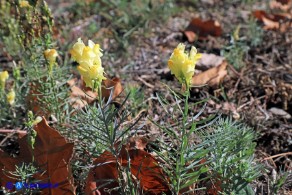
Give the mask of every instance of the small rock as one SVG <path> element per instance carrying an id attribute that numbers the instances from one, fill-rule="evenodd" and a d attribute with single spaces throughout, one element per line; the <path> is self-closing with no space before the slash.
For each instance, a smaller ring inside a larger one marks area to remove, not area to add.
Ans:
<path id="1" fill-rule="evenodd" d="M 269 110 L 272 114 L 280 116 L 286 119 L 290 119 L 291 117 L 291 115 L 285 111 L 279 108 L 273 107 L 269 109 Z"/>

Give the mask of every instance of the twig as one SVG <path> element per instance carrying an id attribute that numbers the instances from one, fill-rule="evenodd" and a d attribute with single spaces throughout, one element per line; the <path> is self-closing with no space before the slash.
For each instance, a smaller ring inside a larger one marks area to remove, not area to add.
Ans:
<path id="1" fill-rule="evenodd" d="M 0 133 L 11 133 L 5 137 L 0 143 L 0 146 L 2 146 L 2 145 L 5 141 L 16 133 L 26 135 L 27 131 L 19 130 L 14 130 L 0 129 Z"/>
<path id="2" fill-rule="evenodd" d="M 151 84 L 150 84 L 140 77 L 138 77 L 136 78 L 148 87 L 151 88 L 155 88 L 155 86 Z"/>
<path id="3" fill-rule="evenodd" d="M 142 115 L 140 114 L 147 113 L 147 110 L 146 109 L 142 109 L 136 116 L 137 117 L 135 117 L 129 121 L 126 121 L 122 124 L 125 125 L 132 123 L 134 121 L 138 120 L 138 118 Z"/>
<path id="4" fill-rule="evenodd" d="M 262 161 L 271 159 L 281 156 L 292 155 L 292 152 L 285 152 L 287 153 L 283 153 L 279 154 L 264 158 L 265 159 L 259 160 Z"/>
<path id="5" fill-rule="evenodd" d="M 265 116 L 265 120 L 268 120 L 270 117 L 268 114 L 261 106 L 257 105 L 257 107 Z"/>
<path id="6" fill-rule="evenodd" d="M 4 129 L 0 129 L 0 133 L 14 133 L 12 134 L 16 133 L 25 134 L 28 132 L 23 130 L 18 130 Z"/>
<path id="7" fill-rule="evenodd" d="M 248 105 L 253 103 L 255 100 L 259 100 L 264 98 L 267 96 L 265 95 L 260 97 L 259 97 L 251 100 L 241 105 L 237 108 L 237 111 L 241 110 L 242 108 Z"/>
<path id="8" fill-rule="evenodd" d="M 237 76 L 241 77 L 242 75 L 242 74 L 236 71 L 233 66 L 229 65 L 231 66 L 228 66 L 232 72 L 234 72 Z"/>

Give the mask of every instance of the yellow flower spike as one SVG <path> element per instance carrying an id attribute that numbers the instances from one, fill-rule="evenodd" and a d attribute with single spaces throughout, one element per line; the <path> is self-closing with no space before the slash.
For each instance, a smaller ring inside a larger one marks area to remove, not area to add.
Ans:
<path id="1" fill-rule="evenodd" d="M 7 102 L 11 105 L 13 105 L 15 102 L 15 97 L 16 95 L 14 90 L 13 89 L 7 94 L 6 98 L 7 96 Z"/>
<path id="2" fill-rule="evenodd" d="M 23 8 L 30 7 L 30 5 L 28 1 L 22 0 L 19 2 L 20 7 Z"/>
<path id="3" fill-rule="evenodd" d="M 73 45 L 73 47 L 70 51 L 72 57 L 79 65 L 77 68 L 83 79 L 87 87 L 94 88 L 99 84 L 103 81 L 102 80 L 106 79 L 103 74 L 104 70 L 102 66 L 101 58 L 102 54 L 99 44 L 95 44 L 93 41 L 89 40 L 88 42 L 88 46 L 86 46 L 80 38 L 79 38 L 77 42 Z"/>
<path id="4" fill-rule="evenodd" d="M 195 70 L 195 66 L 197 62 L 201 57 L 201 54 L 198 54 L 196 48 L 192 47 L 190 52 L 188 53 L 190 54 L 185 53 L 185 45 L 181 43 L 174 50 L 169 60 L 168 61 L 168 66 L 171 71 L 179 81 L 181 83 L 186 85 L 188 89 Z"/>
<path id="5" fill-rule="evenodd" d="M 9 78 L 9 75 L 7 71 L 4 71 L 0 72 L 0 85 L 2 90 L 4 91 L 5 87 L 6 80 Z"/>

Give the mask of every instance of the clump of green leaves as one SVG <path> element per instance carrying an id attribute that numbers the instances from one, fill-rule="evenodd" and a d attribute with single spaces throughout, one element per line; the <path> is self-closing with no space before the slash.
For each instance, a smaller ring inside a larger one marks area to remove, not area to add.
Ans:
<path id="1" fill-rule="evenodd" d="M 35 167 L 32 163 L 26 164 L 27 163 L 22 163 L 22 164 L 15 167 L 15 171 L 11 172 L 8 172 L 12 179 L 18 181 L 15 183 L 11 182 L 7 182 L 6 185 L 6 187 L 13 189 L 14 187 L 17 189 L 17 193 L 28 194 L 32 194 L 37 193 L 42 191 L 36 187 L 38 186 L 34 185 L 33 187 L 30 185 L 40 181 L 35 180 L 33 177 L 35 174 L 40 172 L 37 167 Z M 9 195 L 12 194 L 16 194 L 16 192 L 11 192 L 13 193 L 7 192 L 5 188 L 2 190 L 5 194 Z M 1 188 L 0 191 L 1 193 Z"/>
<path id="2" fill-rule="evenodd" d="M 119 177 L 118 182 L 120 186 L 119 189 L 114 189 L 124 194 L 132 194 L 128 192 L 133 190 L 134 183 L 133 185 L 131 178 L 130 163 L 128 167 L 122 167 L 119 162 L 119 156 L 122 146 L 125 144 L 129 137 L 135 134 L 134 127 L 140 118 L 132 124 L 125 125 L 123 124 L 131 113 L 125 107 L 126 102 L 129 98 L 129 94 L 117 109 L 109 100 L 106 104 L 102 101 L 92 105 L 87 105 L 84 109 L 79 111 L 72 119 L 72 123 L 75 124 L 74 128 L 75 130 L 70 138 L 80 141 L 76 145 L 76 155 L 88 159 L 86 162 L 77 160 L 73 163 L 73 168 L 80 174 L 84 176 L 84 181 L 91 165 L 89 160 L 90 158 L 99 156 L 105 151 L 110 152 L 116 159 L 118 167 L 117 168 L 119 172 Z M 123 178 L 126 174 L 127 179 Z M 86 150 L 86 154 L 84 157 L 84 152 Z M 83 171 L 79 171 L 81 167 Z M 110 181 L 105 181 L 106 183 Z"/>
<path id="3" fill-rule="evenodd" d="M 249 48 L 244 39 L 245 38 L 240 37 L 240 26 L 236 26 L 238 27 L 236 28 L 231 36 L 230 43 L 221 50 L 221 55 L 224 56 L 229 63 L 230 64 L 234 66 L 237 70 L 239 70 L 245 66 L 245 64 L 244 60 L 246 56 L 249 49 Z"/>
<path id="4" fill-rule="evenodd" d="M 259 26 L 255 18 L 250 18 L 247 25 L 247 37 L 250 42 L 251 46 L 257 46 L 261 44 L 262 43 L 263 35 L 264 32 L 261 26 Z"/>
<path id="5" fill-rule="evenodd" d="M 199 113 L 193 116 L 187 111 L 192 107 L 188 102 L 188 95 L 184 94 L 185 100 L 181 99 L 179 95 L 172 91 L 172 96 L 175 101 L 174 104 L 164 98 L 158 97 L 159 101 L 169 117 L 172 124 L 154 122 L 162 131 L 166 136 L 166 138 L 158 138 L 155 143 L 153 148 L 158 155 L 162 162 L 162 166 L 167 177 L 172 194 L 178 194 L 182 192 L 189 193 L 200 189 L 193 189 L 187 192 L 188 187 L 195 183 L 197 184 L 201 182 L 205 183 L 212 182 L 216 183 L 216 188 L 226 194 L 241 194 L 253 192 L 249 184 L 257 178 L 260 174 L 260 169 L 253 160 L 253 156 L 255 151 L 255 135 L 253 130 L 230 119 L 224 119 L 220 118 L 219 120 L 209 118 L 207 119 L 198 119 L 203 112 L 206 105 L 202 107 Z M 204 101 L 194 104 L 198 105 Z M 220 180 L 220 184 L 215 182 Z M 184 105 L 183 109 L 180 104 Z"/>
<path id="6" fill-rule="evenodd" d="M 202 163 L 206 156 L 211 150 L 207 146 L 208 141 L 197 144 L 194 144 L 194 134 L 201 135 L 200 128 L 196 128 L 198 124 L 207 122 L 203 120 L 198 122 L 196 121 L 204 109 L 204 105 L 200 113 L 194 116 L 189 116 L 189 106 L 188 102 L 189 94 L 187 91 L 184 95 L 184 99 L 180 98 L 180 95 L 171 90 L 172 96 L 175 100 L 174 105 L 166 99 L 159 96 L 158 97 L 159 102 L 173 122 L 172 124 L 167 124 L 161 125 L 156 122 L 152 122 L 158 127 L 167 135 L 167 141 L 159 138 L 154 145 L 153 149 L 158 155 L 162 162 L 161 166 L 165 172 L 169 185 L 172 194 L 178 194 L 182 191 L 187 193 L 194 192 L 195 189 L 188 191 L 188 187 L 206 178 L 201 176 L 208 171 L 206 163 Z M 171 104 L 171 112 L 168 111 Z M 168 145 L 170 141 L 173 145 Z M 196 104 L 202 103 L 201 101 Z"/>
<path id="7" fill-rule="evenodd" d="M 42 0 L 29 1 L 30 5 L 26 7 L 21 7 L 18 1 L 1 1 L 0 6 L 0 17 L 4 19 L 0 21 L 0 44 L 4 46 L 3 50 L 9 54 L 14 60 L 13 74 L 15 79 L 13 84 L 16 92 L 16 105 L 8 109 L 14 109 L 12 113 L 23 114 L 24 110 L 30 110 L 37 111 L 43 114 L 45 113 L 52 116 L 59 122 L 62 123 L 67 120 L 68 112 L 67 98 L 69 93 L 66 83 L 69 78 L 68 69 L 63 66 L 55 66 L 54 69 L 50 68 L 49 64 L 44 57 L 44 51 L 56 47 L 52 40 L 52 36 L 53 18 L 46 2 Z M 1 114 L 1 118 L 7 119 L 11 117 Z M 27 102 L 31 102 L 31 106 L 27 106 Z M 18 103 L 22 105 L 19 108 Z M 10 114 L 12 112 L 5 112 Z"/>
<path id="8" fill-rule="evenodd" d="M 144 102 L 144 94 L 142 89 L 138 87 L 134 86 L 132 86 L 128 85 L 125 90 L 128 95 L 129 93 L 129 102 L 130 106 L 129 107 L 129 111 L 135 116 L 137 115 L 139 110 L 146 108 L 146 106 Z"/>
<path id="9" fill-rule="evenodd" d="M 256 143 L 254 142 L 255 138 L 255 133 L 249 128 L 230 119 L 219 119 L 211 128 L 211 137 L 216 137 L 216 139 L 209 139 L 207 136 L 207 140 L 210 140 L 209 145 L 212 149 L 207 157 L 210 159 L 210 167 L 215 175 L 221 183 L 221 187 L 224 193 L 229 194 L 244 194 L 252 191 L 248 184 L 255 180 L 260 174 L 260 167 L 253 161 L 253 157 L 255 150 Z"/>

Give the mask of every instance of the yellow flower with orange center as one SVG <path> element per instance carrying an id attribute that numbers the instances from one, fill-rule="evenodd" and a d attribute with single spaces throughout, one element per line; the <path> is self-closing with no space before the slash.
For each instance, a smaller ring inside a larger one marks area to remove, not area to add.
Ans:
<path id="1" fill-rule="evenodd" d="M 87 87 L 91 87 L 91 88 L 95 87 L 95 83 L 99 84 L 103 81 L 102 80 L 106 79 L 103 74 L 104 74 L 104 69 L 103 69 L 101 60 L 102 54 L 99 44 L 95 44 L 93 41 L 89 40 L 88 42 L 88 46 L 86 46 L 80 38 L 79 38 L 77 42 L 73 45 L 73 47 L 70 51 L 70 53 L 72 57 L 79 65 L 77 68 L 81 75 L 82 75 L 83 79 L 86 84 Z"/>
<path id="2" fill-rule="evenodd" d="M 54 49 L 48 49 L 44 51 L 44 55 L 46 59 L 49 63 L 49 72 L 51 73 L 53 69 L 54 65 L 56 61 L 56 59 L 58 56 L 58 54 L 56 50 Z"/>
<path id="3" fill-rule="evenodd" d="M 168 61 L 168 66 L 171 71 L 179 81 L 181 83 L 186 85 L 188 89 L 190 85 L 193 74 L 194 75 L 195 68 L 196 62 L 200 59 L 202 55 L 198 53 L 196 48 L 192 46 L 192 47 L 189 53 L 185 53 L 185 45 L 181 43 L 174 50 L 169 60 Z"/>
<path id="4" fill-rule="evenodd" d="M 48 49 L 44 51 L 44 55 L 46 59 L 50 64 L 54 64 L 56 61 L 57 56 L 58 58 L 58 54 L 56 50 L 54 49 Z"/>

